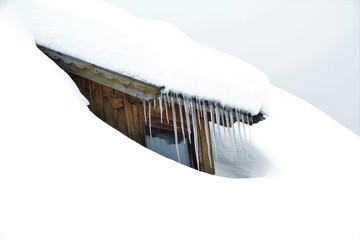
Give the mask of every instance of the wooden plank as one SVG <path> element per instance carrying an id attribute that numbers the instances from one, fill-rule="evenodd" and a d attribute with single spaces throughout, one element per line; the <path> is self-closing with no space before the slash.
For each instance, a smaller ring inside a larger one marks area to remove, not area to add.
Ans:
<path id="1" fill-rule="evenodd" d="M 92 89 L 91 94 L 92 98 L 93 112 L 96 116 L 103 120 L 104 120 L 104 115 L 103 102 L 102 85 L 99 84 L 95 82 L 93 82 L 91 83 Z"/>
<path id="2" fill-rule="evenodd" d="M 114 114 L 115 128 L 125 135 L 128 136 L 128 129 L 126 115 L 124 106 L 119 108 L 114 108 Z M 124 102 L 124 97 L 126 95 L 114 89 L 113 90 L 113 99 L 118 100 L 115 102 Z"/>
<path id="3" fill-rule="evenodd" d="M 92 88 L 92 83 L 93 83 L 92 81 L 88 81 L 87 87 L 89 95 L 89 99 L 88 97 L 89 101 L 90 105 L 89 104 L 89 108 L 94 114 L 94 100 Z"/>
<path id="4" fill-rule="evenodd" d="M 80 83 L 79 86 L 80 91 L 86 98 L 84 91 L 84 87 L 88 85 L 85 83 L 89 80 L 87 80 L 82 77 L 78 76 L 79 82 Z"/>
<path id="5" fill-rule="evenodd" d="M 70 73 L 69 75 L 74 82 L 78 88 L 80 92 L 89 102 L 90 105 L 90 96 L 88 86 L 84 84 L 89 80 L 85 80 L 84 78 Z"/>
<path id="6" fill-rule="evenodd" d="M 143 114 L 140 113 L 142 109 L 142 105 L 140 104 L 132 104 L 132 109 L 133 117 L 135 128 L 135 141 L 144 146 L 146 145 L 145 140 L 145 130 Z"/>
<path id="7" fill-rule="evenodd" d="M 76 77 L 80 80 L 80 84 L 79 87 L 80 91 L 89 102 L 91 104 L 90 102 L 91 86 L 89 86 L 89 80 L 88 80 L 84 78 L 79 76 L 74 75 L 72 76 Z"/>
<path id="8" fill-rule="evenodd" d="M 135 140 L 136 136 L 136 127 L 133 115 L 132 106 L 130 105 L 132 105 L 129 101 L 128 96 L 125 95 L 124 102 L 124 106 L 125 110 L 126 120 L 128 128 L 128 132 L 127 136 L 132 139 Z"/>
<path id="9" fill-rule="evenodd" d="M 198 123 L 197 127 L 198 139 L 194 139 L 194 141 L 198 141 L 198 149 L 199 161 L 199 165 L 200 171 L 205 171 L 204 163 L 205 161 L 206 153 L 206 149 L 204 149 L 205 145 L 203 144 L 205 139 L 204 132 L 200 131 L 205 128 L 203 126 L 199 126 L 202 124 L 200 123 Z"/>
<path id="10" fill-rule="evenodd" d="M 40 50 L 41 50 L 64 70 L 74 74 L 99 83 L 128 94 L 137 97 L 141 99 L 148 100 L 156 98 L 160 93 L 161 87 L 156 86 L 116 72 L 101 67 L 76 58 L 53 50 L 42 46 L 38 46 Z"/>
<path id="11" fill-rule="evenodd" d="M 203 119 L 200 120 L 201 129 L 199 125 L 198 130 L 199 139 L 198 139 L 200 163 L 200 170 L 211 174 L 215 174 L 215 170 L 214 166 L 212 150 L 211 143 L 211 139 L 210 142 L 210 155 L 209 157 L 208 150 L 208 146 L 206 136 L 205 127 Z"/>
<path id="12" fill-rule="evenodd" d="M 70 76 L 79 89 L 81 93 L 81 77 L 71 74 L 71 76 Z"/>
<path id="13" fill-rule="evenodd" d="M 103 111 L 104 121 L 114 128 L 116 127 L 115 119 L 115 115 L 114 110 L 115 110 L 112 105 L 112 100 L 113 92 L 111 88 L 106 86 L 102 86 L 103 94 L 102 92 L 103 98 Z"/>

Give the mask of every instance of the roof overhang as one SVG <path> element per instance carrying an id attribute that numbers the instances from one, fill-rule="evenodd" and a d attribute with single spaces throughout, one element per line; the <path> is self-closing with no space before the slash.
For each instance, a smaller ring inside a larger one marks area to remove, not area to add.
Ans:
<path id="1" fill-rule="evenodd" d="M 67 72 L 77 75 L 112 88 L 143 100 L 148 101 L 158 98 L 161 94 L 163 87 L 159 87 L 136 79 L 114 71 L 96 65 L 46 47 L 38 45 L 38 48 L 46 55 L 50 58 L 60 67 Z M 251 120 L 243 121 L 247 124 L 251 125 L 265 119 L 265 115 L 261 112 L 255 115 L 251 115 L 246 113 L 243 114 L 249 116 Z M 209 103 L 213 103 L 211 100 L 203 99 Z M 243 111 L 240 109 L 233 109 L 236 110 Z"/>
<path id="2" fill-rule="evenodd" d="M 149 84 L 127 76 L 96 65 L 65 54 L 59 52 L 43 46 L 38 46 L 40 50 L 46 54 L 50 58 L 58 65 L 67 72 L 86 78 L 93 81 L 107 86 L 120 91 L 147 101 L 155 98 L 159 96 L 162 88 Z"/>

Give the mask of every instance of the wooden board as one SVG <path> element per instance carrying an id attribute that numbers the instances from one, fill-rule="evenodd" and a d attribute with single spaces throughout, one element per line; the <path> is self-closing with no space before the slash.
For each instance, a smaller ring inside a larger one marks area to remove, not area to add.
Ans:
<path id="1" fill-rule="evenodd" d="M 215 174 L 215 170 L 212 150 L 211 141 L 209 141 L 210 150 L 208 147 L 206 136 L 206 130 L 204 122 L 202 118 L 198 127 L 198 136 L 199 134 L 198 142 L 199 148 L 200 166 L 200 170 L 211 174 Z"/>
<path id="2" fill-rule="evenodd" d="M 38 46 L 41 51 L 42 51 L 57 64 L 66 71 L 75 75 L 80 76 L 93 81 L 112 88 L 144 100 L 148 100 L 156 98 L 160 93 L 161 88 L 151 84 L 145 82 L 122 74 L 108 69 L 103 68 L 94 64 L 89 63 L 80 59 L 67 55 L 42 46 Z"/>
<path id="3" fill-rule="evenodd" d="M 114 108 L 112 103 L 113 95 L 113 91 L 110 87 L 104 86 L 102 86 L 103 93 L 102 91 L 103 99 L 103 108 L 104 122 L 108 123 L 111 126 L 115 128 L 116 124 L 115 123 L 115 108 Z M 117 107 L 120 105 L 118 104 L 115 106 Z"/>

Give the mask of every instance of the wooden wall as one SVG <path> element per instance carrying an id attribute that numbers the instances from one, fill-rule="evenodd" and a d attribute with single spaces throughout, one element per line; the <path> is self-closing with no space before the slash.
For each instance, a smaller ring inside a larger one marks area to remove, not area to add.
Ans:
<path id="1" fill-rule="evenodd" d="M 149 121 L 145 122 L 143 102 L 142 100 L 93 81 L 84 78 L 73 74 L 69 74 L 74 81 L 83 95 L 89 100 L 90 104 L 89 108 L 94 114 L 108 124 L 121 132 L 125 135 L 142 145 L 146 147 L 145 138 L 145 127 L 149 125 Z M 208 151 L 206 141 L 204 121 L 201 126 L 198 126 L 198 140 L 197 138 L 199 148 L 200 170 L 209 173 L 214 174 L 215 170 L 213 162 L 213 157 L 208 158 Z M 168 110 L 169 124 L 167 122 L 163 105 L 163 119 L 161 123 L 161 116 L 159 104 L 154 108 L 152 104 L 151 113 L 151 123 L 152 127 L 173 131 L 173 118 L 170 106 L 168 106 Z M 192 168 L 198 169 L 197 168 L 193 136 L 190 136 L 192 143 L 188 142 L 190 159 L 192 159 Z M 180 116 L 179 114 L 180 110 L 178 105 L 176 105 L 176 117 L 178 134 L 182 134 L 181 127 Z M 149 114 L 148 102 L 146 102 L 146 113 L 148 119 L 148 112 Z M 185 116 L 184 109 L 180 109 L 183 111 L 183 116 Z M 187 135 L 187 130 L 185 125 L 186 134 Z M 189 140 L 189 136 L 185 137 Z"/>
<path id="2" fill-rule="evenodd" d="M 141 102 L 136 98 L 111 88 L 75 75 L 70 75 L 83 95 L 89 100 L 90 104 L 89 108 L 94 114 L 108 124 L 121 132 L 125 135 L 142 145 L 145 146 L 145 141 L 144 122 L 142 102 Z"/>

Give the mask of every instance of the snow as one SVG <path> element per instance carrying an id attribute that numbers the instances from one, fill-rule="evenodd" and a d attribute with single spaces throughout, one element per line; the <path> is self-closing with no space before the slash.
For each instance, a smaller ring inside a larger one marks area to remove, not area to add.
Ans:
<path id="1" fill-rule="evenodd" d="M 87 108 L 87 101 L 82 97 L 71 79 L 40 51 L 36 48 L 31 30 L 21 25 L 24 20 L 14 18 L 13 13 L 0 4 L 0 51 L 1 81 L 0 107 L 2 114 L 0 121 L 0 240 L 41 239 L 225 239 L 323 239 L 359 240 L 360 236 L 360 138 L 309 104 L 275 87 L 270 87 L 269 92 L 273 103 L 272 116 L 265 121 L 253 126 L 251 139 L 246 146 L 247 162 L 231 162 L 231 170 L 234 175 L 241 173 L 248 177 L 259 177 L 246 179 L 229 179 L 199 172 L 167 159 L 133 142 L 95 117 Z M 218 158 L 232 151 L 233 146 L 226 143 L 225 137 L 221 136 L 223 149 L 218 149 Z"/>
<path id="2" fill-rule="evenodd" d="M 268 83 L 267 76 L 255 67 L 239 59 L 199 44 L 190 39 L 175 27 L 165 22 L 137 18 L 126 12 L 111 5 L 98 1 L 72 1 L 61 1 L 61 3 L 54 1 L 35 0 L 31 1 L 13 0 L 6 3 L 7 7 L 18 13 L 26 22 L 33 31 L 37 43 L 61 52 L 103 67 L 164 88 L 164 92 L 173 92 L 203 99 L 216 101 L 224 105 L 239 108 L 254 115 L 260 113 L 269 114 Z"/>

